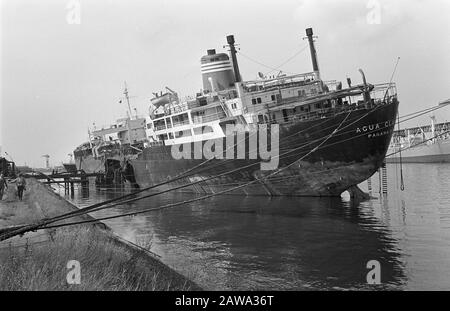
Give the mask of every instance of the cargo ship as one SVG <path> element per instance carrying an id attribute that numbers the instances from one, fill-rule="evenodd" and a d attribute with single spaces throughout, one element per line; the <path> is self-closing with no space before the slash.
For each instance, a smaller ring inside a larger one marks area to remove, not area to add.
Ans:
<path id="1" fill-rule="evenodd" d="M 388 151 L 388 155 L 393 154 L 385 159 L 387 163 L 418 163 L 450 163 L 450 122 L 440 123 L 436 123 L 436 116 L 431 116 L 431 124 L 422 126 L 395 131 Z"/>
<path id="2" fill-rule="evenodd" d="M 367 179 L 377 171 L 385 158 L 394 128 L 398 107 L 396 87 L 393 82 L 375 85 L 366 82 L 364 72 L 360 70 L 362 82 L 354 86 L 349 78 L 345 88 L 342 82 L 321 80 L 312 28 L 309 27 L 306 31 L 311 56 L 313 72 L 289 75 L 281 73 L 275 76 L 260 74 L 257 80 L 243 81 L 239 68 L 234 36 L 227 36 L 228 53 L 218 53 L 212 48 L 200 59 L 203 90 L 193 96 L 181 100 L 176 92 L 167 87 L 165 92 L 155 93 L 149 104 L 149 114 L 144 118 L 132 117 L 130 112 L 128 117 L 110 126 L 89 132 L 89 141 L 78 147 L 74 152 L 78 168 L 89 172 L 105 170 L 108 180 L 126 179 L 137 187 L 145 187 L 160 184 L 185 173 L 184 177 L 160 188 L 187 185 L 183 190 L 206 194 L 228 191 L 233 194 L 275 196 L 336 196 Z M 261 147 L 267 143 L 266 149 L 272 152 L 269 157 L 263 155 Z M 266 165 L 276 163 L 274 167 Z"/>

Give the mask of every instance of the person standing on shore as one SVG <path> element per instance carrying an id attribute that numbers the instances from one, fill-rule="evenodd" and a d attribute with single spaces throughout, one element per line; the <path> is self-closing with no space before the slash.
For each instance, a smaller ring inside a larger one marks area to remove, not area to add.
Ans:
<path id="1" fill-rule="evenodd" d="M 4 192 L 5 189 L 8 188 L 7 182 L 3 175 L 4 174 L 0 174 L 0 200 L 2 200 Z"/>
<path id="2" fill-rule="evenodd" d="M 23 192 L 27 189 L 25 188 L 26 184 L 26 181 L 22 174 L 20 173 L 18 177 L 18 178 L 13 181 L 14 182 L 16 183 L 17 191 L 18 196 L 20 201 L 22 201 L 23 196 Z"/>

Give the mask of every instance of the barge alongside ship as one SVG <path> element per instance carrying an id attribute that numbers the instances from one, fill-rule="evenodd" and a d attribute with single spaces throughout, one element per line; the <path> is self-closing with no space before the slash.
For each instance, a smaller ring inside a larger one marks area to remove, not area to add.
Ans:
<path id="1" fill-rule="evenodd" d="M 314 72 L 289 76 L 280 74 L 275 77 L 266 77 L 261 74 L 260 79 L 253 81 L 243 81 L 240 74 L 233 35 L 227 37 L 230 55 L 210 50 L 201 60 L 203 90 L 194 97 L 180 100 L 177 93 L 168 88 L 165 94 L 156 94 L 151 101 L 149 115 L 143 118 L 130 117 L 108 128 L 90 132 L 90 141 L 77 148 L 74 153 L 78 167 L 88 172 L 103 169 L 113 178 L 120 176 L 142 187 L 154 185 L 189 172 L 186 177 L 164 187 L 193 184 L 184 189 L 198 193 L 215 193 L 231 189 L 233 194 L 254 195 L 338 196 L 343 192 L 367 179 L 376 172 L 384 160 L 394 128 L 398 107 L 395 83 L 377 85 L 367 84 L 364 73 L 360 70 L 363 83 L 345 88 L 337 81 L 323 81 L 320 76 L 312 29 L 307 29 Z M 268 159 L 254 157 L 255 151 L 266 137 L 259 134 L 259 144 L 252 146 L 252 133 L 260 133 L 260 129 L 266 129 L 270 149 L 273 135 L 279 137 L 278 154 L 268 161 L 276 159 L 277 167 L 270 170 L 262 169 L 261 163 Z M 211 151 L 216 155 L 212 159 L 203 153 L 198 154 L 198 149 Z M 185 156 L 180 159 L 174 158 L 174 150 L 183 151 Z M 211 178 L 230 171 L 234 172 L 215 178 Z M 232 141 L 232 158 L 228 152 Z M 234 126 L 235 130 L 227 131 L 230 126 Z"/>

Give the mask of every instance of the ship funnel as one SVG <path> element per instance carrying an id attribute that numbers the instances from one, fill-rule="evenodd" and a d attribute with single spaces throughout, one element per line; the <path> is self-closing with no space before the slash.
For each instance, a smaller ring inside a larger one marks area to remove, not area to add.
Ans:
<path id="1" fill-rule="evenodd" d="M 233 35 L 228 35 L 227 38 L 227 42 L 230 48 L 230 53 L 232 60 L 233 68 L 236 82 L 240 82 L 242 81 L 240 73 L 236 55 L 235 40 Z"/>
<path id="2" fill-rule="evenodd" d="M 314 43 L 314 39 L 313 32 L 312 28 L 307 28 L 306 31 L 307 38 L 309 42 L 310 49 L 312 62 L 313 70 L 316 74 L 317 79 L 320 80 L 320 73 L 317 58 L 317 54 Z"/>
<path id="3" fill-rule="evenodd" d="M 203 87 L 204 91 L 211 92 L 217 92 L 223 90 L 228 89 L 234 86 L 235 80 L 232 64 L 227 54 L 223 53 L 216 54 L 216 50 L 212 49 L 208 49 L 206 55 L 201 58 L 201 70 L 203 83 Z"/>

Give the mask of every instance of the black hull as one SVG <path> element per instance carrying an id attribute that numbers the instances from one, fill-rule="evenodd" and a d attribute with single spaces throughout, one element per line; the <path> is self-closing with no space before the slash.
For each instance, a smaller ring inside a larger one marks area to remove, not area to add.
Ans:
<path id="1" fill-rule="evenodd" d="M 169 188 L 182 184 L 191 184 L 198 181 L 202 182 L 187 187 L 182 190 L 205 194 L 227 191 L 250 182 L 247 186 L 228 192 L 229 194 L 275 196 L 338 196 L 349 188 L 366 180 L 376 172 L 384 160 L 394 128 L 398 106 L 398 102 L 394 102 L 377 108 L 355 110 L 351 112 L 342 112 L 332 117 L 308 121 L 299 121 L 288 126 L 280 124 L 280 155 L 290 150 L 290 155 L 280 156 L 278 173 L 268 178 L 262 178 L 274 172 L 260 170 L 260 160 L 234 160 L 214 159 L 198 167 L 205 159 L 184 159 L 176 160 L 172 157 L 171 146 L 159 146 L 147 148 L 135 159 L 130 161 L 133 167 L 137 183 L 143 188 L 169 180 L 197 166 L 197 168 L 187 177 L 157 189 Z M 205 181 L 204 179 L 251 164 L 256 164 L 243 169 L 238 172 Z M 338 127 L 341 129 L 336 133 L 332 134 Z M 311 152 L 316 147 L 320 148 Z"/>

